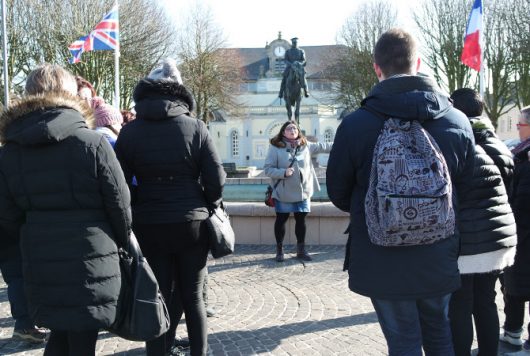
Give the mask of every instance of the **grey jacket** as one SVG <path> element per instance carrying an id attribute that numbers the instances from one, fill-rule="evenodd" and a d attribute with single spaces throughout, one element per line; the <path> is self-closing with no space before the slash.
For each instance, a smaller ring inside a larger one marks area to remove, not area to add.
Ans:
<path id="1" fill-rule="evenodd" d="M 315 189 L 318 191 L 320 188 L 311 160 L 312 156 L 317 154 L 330 152 L 332 145 L 331 143 L 314 143 L 308 142 L 307 145 L 300 146 L 296 154 L 295 161 L 292 167 L 294 170 L 293 176 L 285 177 L 285 173 L 291 162 L 295 149 L 290 147 L 278 147 L 270 145 L 264 167 L 265 175 L 271 178 L 273 187 L 280 179 L 280 182 L 273 191 L 273 198 L 283 202 L 298 202 L 311 198 Z"/>

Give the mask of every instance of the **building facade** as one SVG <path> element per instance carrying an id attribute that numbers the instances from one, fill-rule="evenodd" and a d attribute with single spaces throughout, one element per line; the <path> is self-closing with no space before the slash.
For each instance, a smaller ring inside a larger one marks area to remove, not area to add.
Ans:
<path id="1" fill-rule="evenodd" d="M 239 167 L 255 166 L 262 169 L 269 145 L 269 139 L 276 134 L 281 126 L 288 118 L 284 100 L 278 97 L 283 71 L 285 67 L 284 57 L 285 51 L 291 47 L 291 42 L 281 38 L 281 33 L 277 38 L 262 48 L 238 48 L 230 49 L 242 64 L 241 70 L 243 81 L 240 92 L 236 95 L 240 108 L 239 113 L 216 112 L 213 119 L 209 124 L 209 130 L 224 163 L 234 163 Z M 305 51 L 306 61 L 306 77 L 310 94 L 310 98 L 302 98 L 300 109 L 300 125 L 305 134 L 321 142 L 332 142 L 344 110 L 333 101 L 333 82 L 326 73 L 333 56 L 340 47 L 335 45 L 321 46 L 299 46 Z M 320 155 L 318 163 L 325 166 L 327 161 L 327 155 Z"/>

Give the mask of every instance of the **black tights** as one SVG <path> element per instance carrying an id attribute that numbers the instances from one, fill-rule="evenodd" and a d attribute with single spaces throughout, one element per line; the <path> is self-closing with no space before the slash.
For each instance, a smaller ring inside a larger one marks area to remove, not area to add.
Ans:
<path id="1" fill-rule="evenodd" d="M 286 231 L 286 223 L 289 217 L 290 213 L 281 213 L 277 212 L 274 227 L 275 236 L 277 244 L 283 244 L 284 239 Z M 295 224 L 295 232 L 297 243 L 304 243 L 305 241 L 306 229 L 305 218 L 308 214 L 305 212 L 294 212 Z"/>

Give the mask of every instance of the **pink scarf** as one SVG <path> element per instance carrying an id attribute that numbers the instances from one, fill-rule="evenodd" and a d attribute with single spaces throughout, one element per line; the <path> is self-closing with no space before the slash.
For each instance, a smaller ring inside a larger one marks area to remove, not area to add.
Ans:
<path id="1" fill-rule="evenodd" d="M 300 140 L 298 139 L 288 139 L 288 138 L 284 136 L 283 139 L 283 141 L 287 144 L 288 144 L 293 148 L 294 148 L 300 145 Z"/>

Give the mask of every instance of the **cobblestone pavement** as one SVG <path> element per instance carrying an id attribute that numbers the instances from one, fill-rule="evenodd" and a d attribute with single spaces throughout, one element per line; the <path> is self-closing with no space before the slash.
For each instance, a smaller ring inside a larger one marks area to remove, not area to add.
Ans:
<path id="1" fill-rule="evenodd" d="M 218 312 L 217 316 L 208 319 L 209 335 L 209 355 L 386 355 L 387 351 L 385 342 L 369 299 L 350 292 L 347 287 L 347 273 L 342 272 L 344 246 L 311 246 L 310 251 L 315 260 L 303 263 L 294 258 L 294 247 L 288 245 L 285 263 L 276 263 L 273 259 L 273 246 L 238 246 L 236 254 L 227 258 L 209 261 L 209 302 Z M 10 316 L 6 286 L 0 278 L 0 355 L 42 355 L 42 346 L 33 346 L 11 340 L 13 321 Z M 98 338 L 97 355 L 145 355 L 144 343 L 132 342 L 115 337 L 103 331 Z M 178 327 L 179 336 L 186 337 L 185 323 Z M 502 349 L 499 354 L 511 351 Z M 501 299 L 498 308 L 502 307 Z"/>

